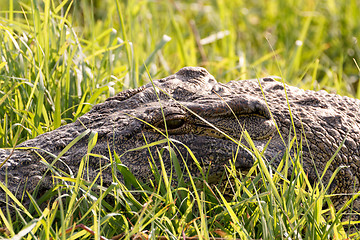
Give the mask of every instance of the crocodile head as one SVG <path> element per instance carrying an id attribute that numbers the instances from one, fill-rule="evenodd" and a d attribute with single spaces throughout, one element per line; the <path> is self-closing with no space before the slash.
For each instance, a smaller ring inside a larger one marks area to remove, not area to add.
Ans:
<path id="1" fill-rule="evenodd" d="M 278 162 L 284 153 L 285 146 L 276 129 L 276 121 L 272 116 L 262 94 L 260 84 L 270 83 L 278 83 L 272 79 L 249 80 L 224 84 L 218 82 L 204 68 L 192 67 L 187 67 L 166 78 L 155 81 L 135 90 L 129 90 L 121 93 L 94 107 L 90 113 L 80 119 L 83 123 L 94 120 L 94 114 L 108 114 L 108 123 L 118 122 L 119 116 L 127 120 L 122 119 L 120 128 L 107 126 L 102 128 L 107 130 L 107 139 L 111 140 L 115 150 L 122 155 L 121 159 L 124 164 L 130 168 L 135 175 L 145 180 L 149 175 L 148 154 L 157 155 L 156 150 L 169 145 L 169 143 L 159 144 L 148 149 L 126 152 L 127 150 L 140 147 L 147 144 L 169 138 L 170 146 L 178 149 L 178 155 L 185 160 L 192 173 L 198 176 L 198 168 L 186 147 L 190 149 L 205 172 L 209 171 L 212 178 L 224 173 L 224 166 L 232 160 L 239 169 L 248 169 L 253 165 L 254 159 L 253 149 L 249 146 L 245 131 L 246 130 L 255 146 L 259 151 L 263 151 L 266 145 L 265 155 L 270 160 Z M 164 165 L 170 170 L 171 162 L 167 160 Z"/>
<path id="2" fill-rule="evenodd" d="M 293 137 L 297 139 L 290 153 L 301 152 L 301 159 L 311 181 L 316 181 L 327 163 L 346 137 L 345 143 L 324 178 L 326 182 L 336 168 L 342 165 L 352 166 L 354 168 L 360 168 L 360 148 L 356 139 L 359 139 L 360 114 L 358 110 L 360 105 L 358 100 L 324 92 L 306 91 L 269 78 L 235 81 L 224 84 L 218 82 L 204 68 L 187 67 L 170 76 L 150 83 L 138 89 L 123 92 L 94 107 L 91 112 L 80 119 L 85 122 L 94 122 L 95 116 L 107 116 L 106 124 L 101 127 L 105 132 L 106 138 L 121 156 L 122 162 L 132 170 L 135 175 L 145 180 L 149 177 L 149 152 L 153 156 L 158 155 L 157 150 L 170 144 L 157 145 L 137 151 L 128 150 L 168 138 L 171 146 L 178 150 L 177 155 L 183 158 L 194 175 L 199 175 L 198 167 L 189 153 L 190 149 L 202 167 L 216 178 L 220 174 L 224 173 L 224 166 L 232 160 L 238 169 L 249 169 L 254 163 L 254 146 L 274 167 L 278 165 Z M 354 175 L 349 167 L 338 177 L 347 179 Z M 166 169 L 171 169 L 171 162 L 168 158 L 164 161 Z M 245 129 L 252 140 L 246 138 Z"/>

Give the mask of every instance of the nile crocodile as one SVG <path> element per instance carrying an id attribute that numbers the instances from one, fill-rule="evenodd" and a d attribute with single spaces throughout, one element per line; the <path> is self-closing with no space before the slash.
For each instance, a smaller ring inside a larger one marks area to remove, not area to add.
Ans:
<path id="1" fill-rule="evenodd" d="M 198 164 L 212 177 L 224 173 L 224 166 L 232 160 L 237 168 L 246 170 L 253 166 L 254 156 L 244 135 L 244 128 L 259 151 L 264 151 L 264 156 L 274 167 L 278 165 L 286 151 L 286 147 L 295 134 L 302 156 L 302 164 L 310 180 L 315 182 L 323 171 L 328 160 L 340 149 L 325 175 L 325 183 L 339 166 L 344 166 L 337 175 L 330 189 L 338 193 L 351 193 L 359 188 L 360 166 L 360 101 L 355 99 L 325 92 L 306 91 L 269 78 L 237 81 L 232 81 L 225 84 L 217 82 L 204 68 L 186 67 L 171 76 L 155 81 L 137 89 L 124 91 L 95 106 L 76 121 L 22 143 L 13 151 L 9 149 L 0 149 L 0 162 L 7 161 L 0 170 L 0 181 L 7 184 L 8 189 L 20 198 L 24 189 L 31 192 L 39 182 L 42 190 L 48 189 L 52 186 L 53 180 L 44 159 L 50 164 L 54 159 L 66 146 L 83 132 L 88 133 L 62 155 L 54 166 L 65 172 L 76 174 L 81 160 L 87 153 L 90 132 L 97 132 L 98 138 L 89 158 L 88 168 L 84 173 L 83 179 L 93 180 L 98 173 L 100 167 L 109 165 L 109 152 L 116 152 L 125 166 L 141 181 L 147 181 L 152 174 L 149 165 L 149 156 L 157 157 L 159 149 L 168 146 L 166 139 L 170 139 L 171 145 L 178 149 L 178 155 L 183 157 L 193 176 L 200 175 Z M 102 171 L 103 185 L 109 185 L 113 180 L 110 166 Z M 164 164 L 169 173 L 173 164 L 164 153 Z M 0 189 L 0 205 L 4 205 L 5 193 Z M 185 146 L 189 147 L 199 162 L 194 161 Z M 158 143 L 141 149 L 141 147 L 153 142 Z"/>

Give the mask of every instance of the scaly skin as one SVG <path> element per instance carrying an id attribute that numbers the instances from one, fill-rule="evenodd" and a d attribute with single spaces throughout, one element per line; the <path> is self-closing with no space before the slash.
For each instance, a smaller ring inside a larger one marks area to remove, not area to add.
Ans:
<path id="1" fill-rule="evenodd" d="M 135 151 L 126 151 L 144 145 L 158 140 L 166 139 L 164 115 L 166 119 L 169 137 L 177 147 L 189 166 L 192 175 L 199 176 L 199 169 L 180 142 L 190 148 L 206 172 L 211 162 L 210 175 L 213 180 L 224 172 L 224 166 L 236 156 L 235 165 L 240 169 L 249 169 L 254 161 L 251 152 L 239 146 L 238 142 L 240 138 L 243 145 L 248 146 L 242 135 L 245 126 L 256 147 L 261 151 L 270 140 L 264 156 L 276 167 L 285 152 L 289 136 L 295 136 L 284 89 L 285 86 L 298 141 L 303 143 L 302 148 L 303 166 L 312 182 L 318 179 L 315 169 L 321 174 L 327 162 L 332 156 L 345 138 L 345 142 L 326 173 L 324 182 L 328 181 L 334 171 L 340 166 L 348 166 L 340 171 L 332 185 L 331 190 L 337 193 L 351 193 L 358 189 L 360 160 L 360 101 L 324 92 L 306 91 L 286 85 L 271 78 L 256 80 L 233 81 L 226 84 L 218 83 L 205 69 L 187 67 L 166 78 L 154 81 L 157 88 L 156 95 L 152 83 L 137 89 L 122 92 L 100 104 L 94 106 L 90 112 L 81 117 L 74 123 L 69 124 L 20 144 L 18 147 L 35 147 L 39 150 L 19 149 L 14 151 L 0 172 L 0 181 L 4 184 L 6 177 L 8 189 L 20 197 L 26 182 L 26 190 L 31 192 L 42 178 L 40 191 L 50 188 L 53 182 L 50 172 L 44 175 L 48 167 L 40 161 L 39 153 L 50 163 L 55 159 L 44 151 L 57 155 L 74 139 L 87 129 L 98 132 L 97 144 L 91 152 L 109 157 L 109 150 L 118 154 L 123 164 L 127 166 L 138 179 L 145 181 L 151 176 L 149 164 L 149 152 L 147 148 Z M 67 151 L 54 165 L 67 173 L 71 172 L 76 175 L 80 160 L 87 152 L 89 133 Z M 100 166 L 106 166 L 109 162 L 107 158 L 89 157 L 89 172 L 84 173 L 84 179 L 94 180 Z M 112 180 L 111 168 L 107 167 L 102 173 L 105 185 L 109 185 Z M 156 150 L 168 145 L 165 143 L 150 147 L 151 154 L 158 160 Z M 0 149 L 0 163 L 10 155 L 11 150 Z M 170 172 L 171 162 L 165 153 L 164 160 L 166 169 Z M 0 199 L 5 199 L 4 191 L 0 191 Z M 0 202 L 1 208 L 5 204 Z"/>

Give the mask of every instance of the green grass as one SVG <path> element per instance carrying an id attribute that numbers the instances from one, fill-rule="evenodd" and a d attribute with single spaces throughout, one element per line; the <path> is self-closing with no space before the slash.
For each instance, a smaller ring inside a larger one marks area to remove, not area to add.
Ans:
<path id="1" fill-rule="evenodd" d="M 24 207 L 17 203 L 18 212 L 11 218 L 0 212 L 0 219 L 9 231 L 8 236 L 47 239 L 51 237 L 55 239 L 93 238 L 92 234 L 82 228 L 91 229 L 96 238 L 101 235 L 109 238 L 114 236 L 129 238 L 141 235 L 161 236 L 176 240 L 184 236 L 197 236 L 201 239 L 210 239 L 214 237 L 249 239 L 342 239 L 346 237 L 341 221 L 342 212 L 335 213 L 329 196 L 325 194 L 327 188 L 319 185 L 311 186 L 301 165 L 301 153 L 292 156 L 286 153 L 277 169 L 273 169 L 249 140 L 250 145 L 257 159 L 249 172 L 241 174 L 235 168 L 231 160 L 223 179 L 223 183 L 218 185 L 209 185 L 206 177 L 192 178 L 186 183 L 181 181 L 174 185 L 163 166 L 159 169 L 153 164 L 154 184 L 138 185 L 136 179 L 120 164 L 118 156 L 113 155 L 109 158 L 118 163 L 118 171 L 130 180 L 122 184 L 114 174 L 114 184 L 106 188 L 99 185 L 82 180 L 82 176 L 86 169 L 86 155 L 79 165 L 79 171 L 74 177 L 60 177 L 53 191 L 57 197 L 55 201 L 49 201 L 51 191 L 37 201 L 33 201 L 33 206 L 25 215 Z M 170 144 L 168 150 L 172 152 L 174 166 L 179 166 L 178 162 L 184 159 L 174 157 L 177 150 Z M 96 142 L 96 133 L 89 142 L 89 153 Z M 291 176 L 287 176 L 289 166 L 294 166 Z M 177 176 L 181 179 L 182 169 L 176 169 Z M 329 204 L 328 208 L 321 208 L 325 202 Z M 139 187 L 135 189 L 129 188 L 130 184 Z M 45 207 L 40 208 L 39 204 L 46 202 Z M 66 180 L 67 185 L 61 183 Z"/>
<path id="2" fill-rule="evenodd" d="M 74 121 L 96 104 L 124 89 L 137 87 L 149 81 L 147 69 L 153 79 L 167 76 L 184 66 L 204 66 L 219 81 L 225 81 L 276 75 L 283 77 L 287 83 L 307 89 L 319 90 L 323 89 L 345 95 L 360 98 L 359 70 L 356 65 L 360 58 L 359 38 L 360 34 L 360 2 L 355 0 L 256 1 L 226 0 L 208 1 L 122 1 L 118 0 L 90 1 L 0 1 L 0 117 L 0 147 L 10 147 Z M 301 156 L 284 156 L 283 166 L 275 171 L 269 168 L 259 152 L 258 161 L 247 175 L 241 177 L 230 164 L 228 174 L 235 177 L 233 181 L 233 199 L 223 198 L 222 189 L 211 188 L 206 185 L 195 187 L 200 180 L 171 187 L 170 180 L 162 177 L 154 170 L 157 182 L 140 191 L 147 204 L 138 201 L 124 184 L 114 179 L 116 185 L 99 192 L 93 191 L 95 186 L 81 180 L 81 172 L 72 179 L 59 179 L 60 187 L 55 189 L 64 201 L 56 201 L 41 212 L 40 208 L 35 208 L 28 217 L 23 213 L 18 214 L 16 220 L 11 220 L 5 215 L 0 214 L 1 227 L 6 227 L 10 232 L 2 236 L 13 237 L 23 234 L 28 238 L 49 239 L 68 239 L 77 237 L 92 238 L 86 231 L 77 229 L 65 235 L 65 230 L 82 223 L 94 230 L 96 239 L 101 235 L 108 238 L 123 233 L 128 237 L 142 232 L 154 236 L 162 235 L 172 239 L 179 239 L 183 234 L 208 239 L 213 236 L 227 235 L 231 238 L 255 238 L 272 239 L 276 238 L 307 239 L 341 239 L 345 237 L 340 220 L 341 212 L 336 214 L 324 189 L 310 186 L 303 171 L 297 162 Z M 289 164 L 296 164 L 293 176 L 285 177 Z M 109 195 L 114 202 L 99 201 Z M 66 188 L 61 183 L 66 180 L 70 181 L 70 187 Z M 330 205 L 327 210 L 320 207 L 326 202 Z M 130 174 L 124 169 L 119 169 L 124 174 Z M 61 190 L 69 195 L 66 199 Z M 189 206 L 196 210 L 188 212 Z"/>

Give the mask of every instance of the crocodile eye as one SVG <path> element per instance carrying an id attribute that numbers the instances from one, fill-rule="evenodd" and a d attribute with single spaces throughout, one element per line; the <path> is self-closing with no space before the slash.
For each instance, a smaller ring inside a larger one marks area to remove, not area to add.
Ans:
<path id="1" fill-rule="evenodd" d="M 179 128 L 183 125 L 185 121 L 183 120 L 185 119 L 174 119 L 170 120 L 166 120 L 166 122 L 167 128 L 171 130 Z"/>
<path id="2" fill-rule="evenodd" d="M 176 130 L 182 127 L 185 123 L 185 121 L 184 116 L 180 116 L 176 115 L 178 116 L 167 116 L 165 120 L 166 120 L 166 126 L 167 130 Z M 163 120 L 157 124 L 157 128 L 158 127 L 162 129 L 165 130 L 165 125 Z"/>

